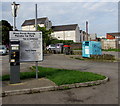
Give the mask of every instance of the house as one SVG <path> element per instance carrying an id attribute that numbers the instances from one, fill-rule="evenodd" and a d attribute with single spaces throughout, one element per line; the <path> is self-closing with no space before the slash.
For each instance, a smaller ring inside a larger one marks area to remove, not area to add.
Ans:
<path id="1" fill-rule="evenodd" d="M 97 34 L 95 33 L 91 34 L 90 35 L 90 41 L 97 41 Z"/>
<path id="2" fill-rule="evenodd" d="M 116 32 L 118 33 L 107 33 L 106 36 L 107 39 L 116 39 L 120 38 L 120 32 Z"/>
<path id="3" fill-rule="evenodd" d="M 35 31 L 35 19 L 31 19 L 29 20 L 25 20 L 21 26 L 23 31 Z M 46 27 L 46 29 L 50 29 L 52 25 L 52 22 L 46 17 L 42 17 L 44 18 L 38 18 L 37 20 L 37 24 L 41 27 Z"/>
<path id="4" fill-rule="evenodd" d="M 81 43 L 83 41 L 89 41 L 90 39 L 90 35 L 84 31 L 82 30 L 78 31 L 80 32 L 80 39 Z"/>
<path id="5" fill-rule="evenodd" d="M 119 43 L 120 36 L 120 32 L 116 32 L 118 33 L 107 33 L 106 35 L 106 39 L 103 39 L 101 40 L 102 44 L 102 49 L 114 49 L 119 48 L 120 41 Z"/>
<path id="6" fill-rule="evenodd" d="M 52 36 L 58 39 L 59 40 L 73 40 L 75 42 L 80 42 L 80 33 L 78 24 L 69 24 L 71 25 L 66 25 L 52 26 L 52 30 L 53 30 Z"/>

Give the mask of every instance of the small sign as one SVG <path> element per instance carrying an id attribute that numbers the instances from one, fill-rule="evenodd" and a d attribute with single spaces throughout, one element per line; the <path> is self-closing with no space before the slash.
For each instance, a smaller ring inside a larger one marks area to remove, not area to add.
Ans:
<path id="1" fill-rule="evenodd" d="M 90 54 L 89 51 L 89 49 L 85 49 L 85 54 Z"/>
<path id="2" fill-rule="evenodd" d="M 23 31 L 10 31 L 10 40 L 19 40 L 20 42 L 20 60 L 21 62 L 34 61 L 42 61 L 43 59 L 43 55 L 42 40 L 42 32 L 35 32 L 31 31 L 33 32 Z"/>

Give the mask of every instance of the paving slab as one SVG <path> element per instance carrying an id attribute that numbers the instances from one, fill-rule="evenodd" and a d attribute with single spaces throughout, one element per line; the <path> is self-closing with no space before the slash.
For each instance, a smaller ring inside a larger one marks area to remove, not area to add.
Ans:
<path id="1" fill-rule="evenodd" d="M 10 82 L 8 81 L 3 81 L 2 84 L 2 91 L 9 91 L 14 90 L 27 89 L 41 87 L 53 86 L 57 85 L 55 83 L 45 78 L 40 78 L 38 79 L 33 79 L 21 80 L 21 83 L 14 84 L 10 84 Z"/>

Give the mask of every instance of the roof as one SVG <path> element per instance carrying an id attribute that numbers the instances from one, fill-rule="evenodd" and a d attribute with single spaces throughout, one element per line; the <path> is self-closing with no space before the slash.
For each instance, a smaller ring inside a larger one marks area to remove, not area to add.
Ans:
<path id="1" fill-rule="evenodd" d="M 56 26 L 52 26 L 53 31 L 62 31 L 75 30 L 78 25 L 79 24 L 72 24 L 70 25 L 64 25 Z"/>
<path id="2" fill-rule="evenodd" d="M 120 32 L 115 32 L 117 33 L 106 33 L 113 36 L 120 36 Z"/>
<path id="3" fill-rule="evenodd" d="M 23 24 L 21 26 L 34 25 L 35 23 L 35 19 L 31 19 L 29 20 L 25 20 Z M 44 17 L 42 18 L 38 18 L 37 21 L 38 24 L 44 24 L 47 18 L 48 17 Z"/>

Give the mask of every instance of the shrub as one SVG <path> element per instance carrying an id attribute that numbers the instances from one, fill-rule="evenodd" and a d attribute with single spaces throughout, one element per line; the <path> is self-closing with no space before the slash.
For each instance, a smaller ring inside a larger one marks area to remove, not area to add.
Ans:
<path id="1" fill-rule="evenodd" d="M 74 55 L 82 55 L 82 51 L 73 50 L 72 53 Z"/>

